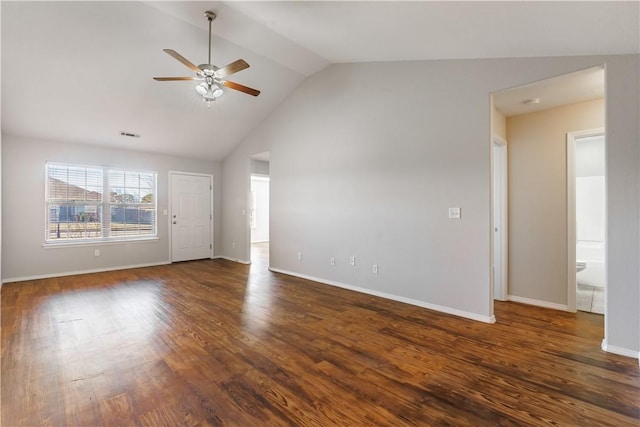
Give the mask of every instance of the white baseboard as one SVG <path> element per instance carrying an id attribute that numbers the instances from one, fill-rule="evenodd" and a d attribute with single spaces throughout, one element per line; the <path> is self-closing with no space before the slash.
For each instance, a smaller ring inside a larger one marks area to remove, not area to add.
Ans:
<path id="1" fill-rule="evenodd" d="M 230 261 L 248 265 L 252 263 L 251 262 L 246 260 L 242 260 L 225 256 L 216 256 L 212 258 L 215 259 L 224 259 Z"/>
<path id="2" fill-rule="evenodd" d="M 148 267 L 171 264 L 169 261 L 162 261 L 164 262 L 131 265 L 112 267 L 92 269 L 65 272 L 48 274 L 10 278 L 2 279 L 2 283 L 20 282 L 51 278 L 69 276 L 102 272 Z"/>
<path id="3" fill-rule="evenodd" d="M 444 306 L 429 303 L 422 301 L 404 297 L 346 284 L 306 275 L 271 267 L 268 270 L 278 273 L 284 274 L 309 280 L 337 287 L 362 293 L 413 305 L 469 319 L 486 323 L 495 323 L 495 316 L 485 316 Z"/>
<path id="4" fill-rule="evenodd" d="M 604 338 L 602 341 L 601 347 L 603 351 L 612 353 L 620 355 L 637 359 L 638 359 L 640 363 L 640 352 L 612 345 L 608 345 Z"/>
<path id="5" fill-rule="evenodd" d="M 516 296 L 512 295 L 508 295 L 507 300 L 509 301 L 531 305 L 563 311 L 569 311 L 568 305 L 560 304 L 539 300 Z"/>

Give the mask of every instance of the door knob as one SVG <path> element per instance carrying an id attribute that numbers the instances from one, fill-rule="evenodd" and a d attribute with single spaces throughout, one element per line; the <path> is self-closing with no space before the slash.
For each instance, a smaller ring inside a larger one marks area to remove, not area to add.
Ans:
<path id="1" fill-rule="evenodd" d="M 177 221 L 176 221 L 171 222 L 175 225 L 176 223 L 177 225 Z"/>
<path id="2" fill-rule="evenodd" d="M 171 217 L 176 218 L 176 215 L 175 214 Z"/>

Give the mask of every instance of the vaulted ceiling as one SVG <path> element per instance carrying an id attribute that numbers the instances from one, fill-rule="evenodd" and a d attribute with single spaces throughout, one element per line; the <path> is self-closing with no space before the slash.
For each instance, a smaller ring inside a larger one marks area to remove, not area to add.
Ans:
<path id="1" fill-rule="evenodd" d="M 106 146 L 217 160 L 223 159 L 306 78 L 335 63 L 418 60 L 640 53 L 639 12 L 638 2 L 318 2 L 312 1 L 222 2 L 5 2 L 0 2 L 2 49 L 2 132 L 27 137 Z M 213 24 L 212 63 L 220 67 L 242 57 L 251 67 L 230 77 L 234 81 L 263 91 L 257 98 L 228 89 L 209 109 L 195 92 L 195 82 L 156 82 L 153 76 L 191 76 L 193 72 L 161 50 L 165 48 L 174 49 L 195 64 L 207 63 L 208 25 L 203 13 L 207 10 L 217 11 L 218 17 Z M 121 137 L 120 131 L 139 134 L 139 138 Z M 388 82 L 393 76 L 381 76 L 382 83 Z"/>

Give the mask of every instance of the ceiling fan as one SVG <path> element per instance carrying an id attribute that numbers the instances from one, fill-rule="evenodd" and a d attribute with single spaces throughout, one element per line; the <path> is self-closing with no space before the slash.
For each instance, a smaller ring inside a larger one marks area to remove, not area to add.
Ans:
<path id="1" fill-rule="evenodd" d="M 202 82 L 196 86 L 196 90 L 202 97 L 210 107 L 210 103 L 223 94 L 222 86 L 242 92 L 254 96 L 258 96 L 260 91 L 225 79 L 227 76 L 243 70 L 249 67 L 248 63 L 241 58 L 221 68 L 211 64 L 211 28 L 212 22 L 217 16 L 215 12 L 207 11 L 204 14 L 209 22 L 209 50 L 208 63 L 196 66 L 177 52 L 171 49 L 164 49 L 162 50 L 185 65 L 197 74 L 192 77 L 154 77 L 154 80 L 161 81 L 175 81 L 196 80 Z"/>

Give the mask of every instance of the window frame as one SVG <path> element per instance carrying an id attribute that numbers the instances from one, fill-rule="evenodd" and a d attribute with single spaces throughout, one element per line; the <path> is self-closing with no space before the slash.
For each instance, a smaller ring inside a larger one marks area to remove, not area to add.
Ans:
<path id="1" fill-rule="evenodd" d="M 133 169 L 101 165 L 46 161 L 45 166 L 45 180 L 44 209 L 45 213 L 44 224 L 44 240 L 43 247 L 83 246 L 101 244 L 142 242 L 159 239 L 158 234 L 158 172 L 149 170 Z M 51 166 L 56 167 L 90 169 L 100 169 L 102 174 L 102 188 L 101 201 L 72 201 L 62 202 L 50 198 L 50 170 Z M 101 234 L 99 237 L 87 237 L 58 239 L 50 237 L 51 211 L 51 205 L 64 205 L 73 206 L 96 206 L 99 213 L 100 219 L 98 223 Z M 151 192 L 153 200 L 151 204 L 139 202 L 112 202 L 111 190 L 113 186 L 110 182 L 110 176 L 112 172 L 121 173 L 148 174 L 152 176 Z M 139 211 L 141 207 L 147 207 L 152 211 L 151 228 L 151 233 L 142 235 L 112 235 L 111 218 L 111 210 L 113 206 L 124 208 L 126 218 L 126 208 L 134 208 Z"/>

